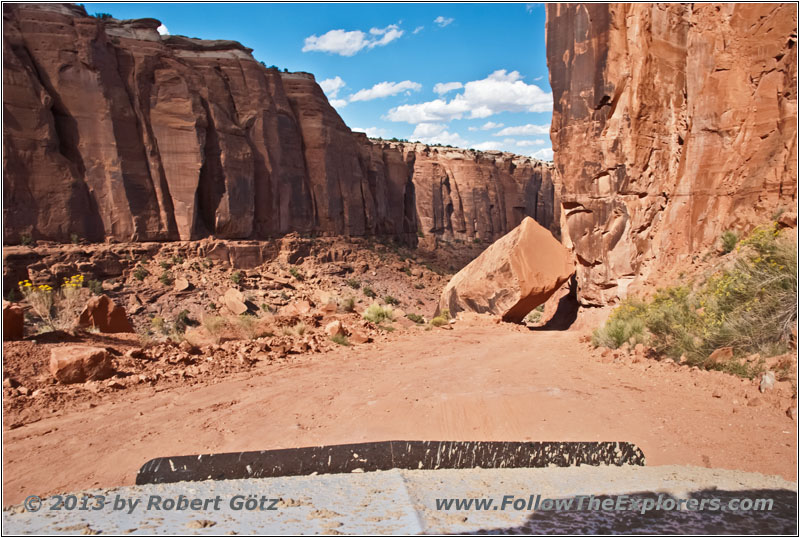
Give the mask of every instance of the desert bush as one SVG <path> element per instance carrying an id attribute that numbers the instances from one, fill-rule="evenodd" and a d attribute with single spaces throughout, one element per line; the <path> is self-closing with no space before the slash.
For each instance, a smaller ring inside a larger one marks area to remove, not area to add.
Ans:
<path id="1" fill-rule="evenodd" d="M 363 318 L 371 322 L 378 324 L 384 321 L 394 321 L 394 315 L 391 306 L 383 307 L 376 303 L 372 303 L 363 314 Z"/>
<path id="2" fill-rule="evenodd" d="M 233 283 L 237 285 L 241 284 L 242 280 L 242 273 L 239 271 L 235 271 L 230 274 L 230 279 Z"/>
<path id="3" fill-rule="evenodd" d="M 399 300 L 390 295 L 386 295 L 384 298 L 384 302 L 389 305 L 397 305 L 399 304 Z"/>
<path id="4" fill-rule="evenodd" d="M 356 279 L 346 279 L 346 284 L 350 287 L 354 289 L 359 289 L 361 285 L 360 281 Z"/>
<path id="5" fill-rule="evenodd" d="M 349 346 L 350 344 L 347 337 L 341 334 L 337 334 L 330 337 L 330 339 L 335 343 L 339 345 L 345 346 Z"/>
<path id="6" fill-rule="evenodd" d="M 55 289 L 48 284 L 34 285 L 28 280 L 19 281 L 19 288 L 23 298 L 27 301 L 33 311 L 39 318 L 45 330 L 67 329 L 71 328 L 84 303 L 84 298 L 81 290 L 84 285 L 84 277 L 80 275 L 75 275 L 69 278 L 65 277 L 59 289 Z"/>
<path id="7" fill-rule="evenodd" d="M 720 238 L 723 251 L 725 254 L 732 252 L 736 246 L 739 240 L 738 235 L 734 231 L 728 230 L 723 233 Z"/>
<path id="8" fill-rule="evenodd" d="M 410 313 L 405 316 L 412 321 L 418 324 L 422 324 L 425 322 L 424 317 L 418 314 L 412 313 Z"/>
<path id="9" fill-rule="evenodd" d="M 90 291 L 95 295 L 99 295 L 103 294 L 102 282 L 98 280 L 94 279 L 89 279 L 86 284 Z"/>
<path id="10" fill-rule="evenodd" d="M 171 263 L 174 265 L 179 265 L 183 264 L 185 260 L 182 256 L 178 255 L 173 255 L 171 258 Z"/>
<path id="11" fill-rule="evenodd" d="M 430 325 L 435 327 L 439 327 L 445 325 L 449 323 L 450 315 L 449 309 L 443 309 L 440 313 L 430 321 Z"/>
<path id="12" fill-rule="evenodd" d="M 425 288 L 425 286 L 423 283 L 419 282 L 414 284 L 414 288 L 420 290 Z"/>
<path id="13" fill-rule="evenodd" d="M 289 270 L 289 272 L 295 279 L 299 281 L 303 281 L 304 277 L 302 273 L 296 268 L 292 266 Z"/>
<path id="14" fill-rule="evenodd" d="M 164 271 L 159 278 L 160 282 L 166 286 L 169 286 L 173 284 L 174 280 L 170 273 L 168 271 Z"/>
<path id="15" fill-rule="evenodd" d="M 375 298 L 377 295 L 373 289 L 369 286 L 364 286 L 362 290 L 365 296 L 369 298 Z"/>
<path id="16" fill-rule="evenodd" d="M 226 319 L 220 316 L 205 316 L 202 321 L 202 325 L 213 340 L 217 343 L 221 341 L 222 334 L 228 325 L 228 323 Z"/>
<path id="17" fill-rule="evenodd" d="M 70 240 L 72 244 L 79 244 L 80 242 L 80 237 L 75 233 L 71 233 L 70 236 Z"/>
<path id="18" fill-rule="evenodd" d="M 544 304 L 538 306 L 525 317 L 525 322 L 531 324 L 536 324 L 541 321 L 544 310 Z"/>
<path id="19" fill-rule="evenodd" d="M 301 336 L 307 332 L 308 326 L 304 322 L 300 321 L 291 327 L 283 327 L 281 332 L 285 336 L 293 336 L 291 335 Z"/>
<path id="20" fill-rule="evenodd" d="M 143 281 L 145 277 L 149 275 L 149 273 L 145 268 L 140 265 L 137 265 L 132 274 L 135 279 L 139 281 Z"/>
<path id="21" fill-rule="evenodd" d="M 244 313 L 236 318 L 236 326 L 241 336 L 246 339 L 251 340 L 258 338 L 261 334 L 257 317 L 251 314 Z"/>
<path id="22" fill-rule="evenodd" d="M 188 310 L 184 309 L 185 310 L 180 311 L 174 322 L 175 330 L 179 333 L 184 333 L 187 327 L 194 324 L 193 320 L 190 318 Z"/>
<path id="23" fill-rule="evenodd" d="M 659 290 L 648 302 L 634 299 L 624 301 L 612 314 L 604 326 L 593 333 L 593 344 L 615 348 L 625 343 L 645 343 L 661 355 L 677 359 L 683 356 L 689 364 L 726 370 L 736 374 L 749 376 L 758 373 L 758 366 L 748 367 L 736 359 L 726 364 L 711 364 L 707 358 L 716 348 L 733 346 L 736 358 L 757 353 L 763 356 L 773 356 L 790 351 L 791 330 L 797 319 L 797 246 L 773 225 L 756 229 L 738 245 L 733 263 L 715 272 L 694 286 L 676 286 Z"/>
<path id="24" fill-rule="evenodd" d="M 162 269 L 167 270 L 171 268 L 173 266 L 172 265 L 169 261 L 165 260 L 161 260 L 163 261 L 159 262 L 159 265 Z"/>
<path id="25" fill-rule="evenodd" d="M 340 307 L 341 305 L 342 310 L 346 312 L 354 312 L 355 308 L 355 299 L 352 297 L 348 297 L 342 301 Z"/>
<path id="26" fill-rule="evenodd" d="M 29 246 L 32 245 L 33 241 L 32 235 L 28 233 L 22 233 L 20 236 L 20 241 L 21 245 L 25 246 Z"/>

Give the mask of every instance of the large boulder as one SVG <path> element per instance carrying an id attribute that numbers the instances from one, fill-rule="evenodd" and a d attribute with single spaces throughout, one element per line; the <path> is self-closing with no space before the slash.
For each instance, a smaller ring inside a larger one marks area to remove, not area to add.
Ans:
<path id="1" fill-rule="evenodd" d="M 115 372 L 113 362 L 108 352 L 104 348 L 76 345 L 72 346 L 59 347 L 52 349 L 49 367 L 51 374 L 61 383 L 81 383 L 91 380 L 102 380 L 113 376 Z"/>
<path id="2" fill-rule="evenodd" d="M 8 301 L 3 301 L 3 340 L 18 340 L 23 338 L 24 334 L 24 311 L 19 305 Z"/>
<path id="3" fill-rule="evenodd" d="M 130 333 L 135 331 L 127 317 L 124 307 L 116 304 L 106 294 L 91 298 L 78 320 L 78 326 L 83 328 L 90 327 L 96 328 L 102 333 Z"/>
<path id="4" fill-rule="evenodd" d="M 574 274 L 574 264 L 568 250 L 556 240 L 549 231 L 541 226 L 532 218 L 526 217 L 516 228 L 498 240 L 452 278 L 443 291 L 438 305 L 437 314 L 447 308 L 452 315 L 462 311 L 497 314 L 509 322 L 521 322 L 530 311 L 542 304 Z"/>

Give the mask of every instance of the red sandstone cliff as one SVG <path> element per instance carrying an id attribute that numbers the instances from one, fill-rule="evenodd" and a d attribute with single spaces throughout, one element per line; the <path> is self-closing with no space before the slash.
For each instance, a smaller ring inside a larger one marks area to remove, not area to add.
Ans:
<path id="1" fill-rule="evenodd" d="M 156 19 L 121 21 L 89 18 L 81 6 L 58 4 L 5 4 L 4 9 L 4 242 L 17 243 L 23 236 L 67 242 L 72 234 L 88 240 L 152 241 L 197 239 L 210 236 L 233 239 L 270 237 L 292 231 L 352 235 L 386 235 L 414 243 L 420 230 L 423 235 L 493 240 L 507 232 L 528 215 L 557 232 L 556 202 L 550 165 L 515 156 L 373 142 L 351 132 L 331 106 L 312 75 L 264 68 L 241 43 L 158 35 Z"/>
<path id="2" fill-rule="evenodd" d="M 563 183 L 564 237 L 578 255 L 578 295 L 585 305 L 612 302 L 665 269 L 688 263 L 695 251 L 712 245 L 724 230 L 733 228 L 745 231 L 777 209 L 795 206 L 797 187 L 796 146 L 797 95 L 796 6 L 789 4 L 551 4 L 547 6 L 547 56 L 555 102 L 551 133 L 557 169 Z"/>

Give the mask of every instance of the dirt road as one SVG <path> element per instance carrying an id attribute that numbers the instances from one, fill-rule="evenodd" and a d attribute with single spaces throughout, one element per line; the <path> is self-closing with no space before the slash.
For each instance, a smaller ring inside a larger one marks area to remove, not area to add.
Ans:
<path id="1" fill-rule="evenodd" d="M 477 321 L 456 323 L 454 330 L 420 331 L 398 341 L 341 348 L 330 354 L 295 358 L 289 365 L 266 365 L 246 374 L 236 374 L 211 384 L 156 392 L 152 387 L 128 391 L 93 408 L 69 411 L 11 430 L 4 424 L 4 505 L 20 502 L 25 496 L 133 484 L 137 468 L 154 456 L 267 449 L 394 439 L 451 440 L 631 441 L 642 447 L 649 465 L 683 464 L 761 472 L 796 480 L 796 424 L 785 412 L 788 400 L 776 393 L 760 395 L 754 383 L 716 372 L 688 371 L 671 363 L 615 361 L 591 351 L 573 332 L 534 332 L 518 326 Z"/>

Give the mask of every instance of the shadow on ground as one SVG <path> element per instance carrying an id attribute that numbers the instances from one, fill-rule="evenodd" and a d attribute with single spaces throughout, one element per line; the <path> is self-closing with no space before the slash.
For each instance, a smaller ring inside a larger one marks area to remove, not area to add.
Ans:
<path id="1" fill-rule="evenodd" d="M 573 508 L 566 510 L 533 512 L 522 526 L 482 529 L 468 534 L 704 534 L 763 534 L 797 535 L 797 492 L 783 489 L 767 489 L 732 491 L 707 489 L 687 494 L 686 499 L 696 499 L 700 504 L 706 499 L 705 510 L 650 509 L 644 512 L 637 510 L 587 510 L 585 500 L 581 511 L 577 509 L 578 501 L 573 499 Z M 600 503 L 609 498 L 614 505 L 622 497 L 621 503 L 629 505 L 629 500 L 634 499 L 638 503 L 649 500 L 655 505 L 660 499 L 663 507 L 676 503 L 680 499 L 664 493 L 641 492 L 628 494 L 628 499 L 617 495 L 593 497 Z M 731 501 L 741 501 L 746 499 L 752 501 L 765 500 L 764 509 L 733 510 L 729 508 Z M 713 503 L 718 503 L 719 508 L 712 509 Z"/>

